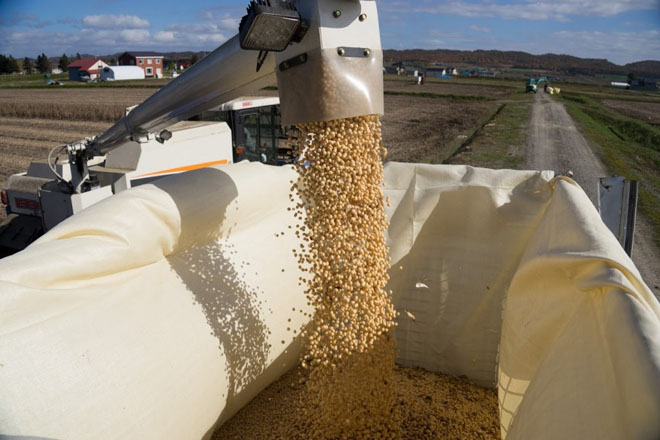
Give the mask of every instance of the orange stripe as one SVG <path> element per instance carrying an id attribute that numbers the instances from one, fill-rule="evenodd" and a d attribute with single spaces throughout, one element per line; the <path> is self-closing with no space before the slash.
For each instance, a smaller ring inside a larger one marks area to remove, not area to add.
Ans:
<path id="1" fill-rule="evenodd" d="M 140 175 L 135 178 L 171 173 L 189 171 L 207 167 L 215 165 L 223 164 L 227 164 L 227 159 L 222 160 L 214 161 L 175 168 L 153 172 Z"/>

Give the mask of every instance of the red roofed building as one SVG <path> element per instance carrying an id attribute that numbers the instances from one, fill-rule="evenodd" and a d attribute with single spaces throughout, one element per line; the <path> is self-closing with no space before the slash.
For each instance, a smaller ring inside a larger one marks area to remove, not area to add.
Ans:
<path id="1" fill-rule="evenodd" d="M 92 80 L 98 78 L 100 71 L 105 67 L 109 67 L 106 63 L 99 59 L 91 58 L 87 58 L 74 61 L 68 65 L 69 80 L 76 81 L 83 81 Z"/>
<path id="2" fill-rule="evenodd" d="M 120 66 L 130 66 L 134 65 L 142 68 L 144 71 L 147 78 L 153 77 L 158 78 L 162 78 L 163 74 L 163 65 L 164 57 L 161 53 L 155 52 L 141 51 L 139 52 L 134 51 L 130 52 L 125 52 L 117 58 Z"/>

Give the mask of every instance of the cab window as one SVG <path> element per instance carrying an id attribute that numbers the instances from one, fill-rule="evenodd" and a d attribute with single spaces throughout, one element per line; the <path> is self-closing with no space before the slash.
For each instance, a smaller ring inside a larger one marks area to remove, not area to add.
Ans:
<path id="1" fill-rule="evenodd" d="M 240 115 L 240 119 L 243 136 L 242 143 L 245 148 L 250 160 L 257 160 L 259 141 L 259 117 L 258 113 L 249 113 Z"/>

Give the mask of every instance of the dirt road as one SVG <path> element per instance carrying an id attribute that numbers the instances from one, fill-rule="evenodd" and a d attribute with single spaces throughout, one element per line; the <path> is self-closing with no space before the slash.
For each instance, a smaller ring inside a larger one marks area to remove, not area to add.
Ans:
<path id="1" fill-rule="evenodd" d="M 526 168 L 543 170 L 548 169 L 564 174 L 570 170 L 574 173 L 574 179 L 585 191 L 594 204 L 597 205 L 597 178 L 610 175 L 605 167 L 592 150 L 561 103 L 557 102 L 541 90 L 535 96 L 526 137 L 527 160 Z M 637 217 L 635 240 L 633 246 L 633 259 L 647 284 L 660 300 L 660 251 L 645 239 L 651 232 L 650 227 L 643 218 Z"/>

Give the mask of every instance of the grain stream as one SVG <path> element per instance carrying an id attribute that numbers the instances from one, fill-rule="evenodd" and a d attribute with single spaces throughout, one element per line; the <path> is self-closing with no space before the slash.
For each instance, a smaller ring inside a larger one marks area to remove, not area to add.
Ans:
<path id="1" fill-rule="evenodd" d="M 312 323 L 303 330 L 305 345 L 301 365 L 306 371 L 306 385 L 308 400 L 301 415 L 304 438 L 397 438 L 400 426 L 395 409 L 393 370 L 395 354 L 393 331 L 395 314 L 390 293 L 384 289 L 388 279 L 389 258 L 384 235 L 387 225 L 384 209 L 381 127 L 377 116 L 359 117 L 300 125 L 294 146 L 299 160 L 296 165 L 300 179 L 292 187 L 302 201 L 295 206 L 295 216 L 303 221 L 296 232 L 303 242 L 302 248 L 295 251 L 301 270 L 309 276 L 301 278 L 308 301 L 315 311 Z"/>

